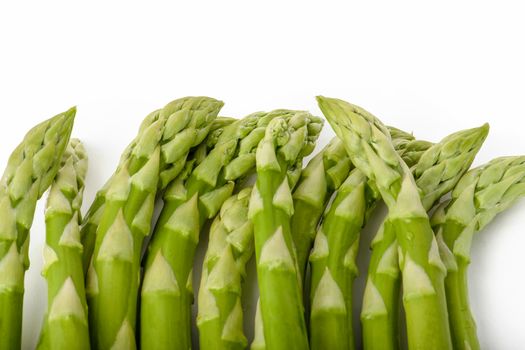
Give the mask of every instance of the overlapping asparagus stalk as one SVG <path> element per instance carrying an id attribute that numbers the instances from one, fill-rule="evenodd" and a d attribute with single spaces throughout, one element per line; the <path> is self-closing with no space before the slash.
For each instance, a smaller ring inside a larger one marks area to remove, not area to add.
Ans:
<path id="1" fill-rule="evenodd" d="M 155 122 L 159 119 L 160 109 L 149 114 L 143 121 L 139 129 L 138 135 L 135 138 L 127 147 L 121 156 L 119 163 L 115 172 L 102 188 L 97 193 L 95 199 L 83 219 L 81 227 L 81 238 L 83 246 L 83 260 L 84 274 L 86 274 L 88 269 L 95 246 L 96 236 L 96 231 L 100 222 L 101 216 L 104 210 L 105 197 L 108 187 L 111 183 L 113 176 L 118 173 L 131 156 L 134 149 L 146 130 Z M 232 123 L 235 119 L 224 117 L 216 117 L 210 126 L 207 144 L 200 144 L 194 152 L 199 156 L 207 152 L 207 148 L 213 147 L 218 137 L 223 132 L 224 127 Z M 165 164 L 166 168 L 161 174 L 161 180 L 159 183 L 159 190 L 163 190 L 173 179 L 177 177 L 182 170 L 179 161 L 172 164 Z M 164 118 L 169 116 L 164 114 Z"/>
<path id="2" fill-rule="evenodd" d="M 253 237 L 253 225 L 247 216 L 251 188 L 246 188 L 226 200 L 211 227 L 208 248 L 204 261 L 198 299 L 199 308 L 197 322 L 199 329 L 200 349 L 246 349 L 247 341 L 243 331 L 243 314 L 241 301 L 242 283 L 246 275 L 245 266 L 252 255 L 254 250 Z"/>
<path id="3" fill-rule="evenodd" d="M 327 146 L 313 158 L 303 170 L 297 186 L 293 192 L 294 212 L 291 219 L 291 233 L 294 243 L 296 251 L 301 282 L 304 278 L 309 253 L 316 234 L 317 226 L 327 202 L 330 198 L 332 194 L 342 183 L 347 176 L 351 168 L 351 164 L 343 144 L 338 138 L 333 138 Z"/>
<path id="4" fill-rule="evenodd" d="M 421 201 L 413 176 L 406 165 L 395 151 L 388 131 L 380 121 L 361 108 L 340 100 L 322 97 L 318 97 L 319 106 L 333 127 L 334 131 L 344 142 L 353 164 L 375 183 L 389 209 L 389 222 L 395 231 L 399 247 L 399 260 L 403 281 L 403 300 L 407 321 L 407 335 L 410 349 L 443 350 L 452 348 L 447 311 L 444 286 L 445 268 L 439 254 L 436 241 L 425 209 Z M 375 312 L 384 312 L 383 303 L 377 303 Z"/>
<path id="5" fill-rule="evenodd" d="M 499 213 L 511 206 L 517 199 L 525 194 L 525 156 L 520 156 L 497 158 L 484 165 L 470 171 L 462 177 L 452 194 L 452 200 L 437 210 L 432 220 L 437 237 L 441 255 L 448 272 L 445 281 L 447 301 L 453 345 L 455 349 L 469 350 L 479 349 L 480 345 L 477 337 L 475 321 L 469 306 L 467 272 L 470 261 L 470 255 L 471 243 L 475 233 L 481 230 Z"/>
<path id="6" fill-rule="evenodd" d="M 140 132 L 134 146 L 129 149 L 129 155 L 125 154 L 117 172 L 112 177 L 104 192 L 103 207 L 96 233 L 96 244 L 87 277 L 87 286 L 91 339 L 92 346 L 97 349 L 136 349 L 135 330 L 137 303 L 137 296 L 140 278 L 140 263 L 143 240 L 149 233 L 157 187 L 161 187 L 165 176 L 172 178 L 183 169 L 190 149 L 201 143 L 209 132 L 212 123 L 223 103 L 207 97 L 189 97 L 173 101 L 147 118 L 148 126 Z"/>
<path id="7" fill-rule="evenodd" d="M 156 110 L 148 115 L 143 121 L 139 129 L 138 135 L 135 138 L 126 148 L 121 157 L 119 163 L 115 172 L 105 184 L 97 193 L 94 200 L 91 205 L 86 214 L 83 218 L 81 228 L 81 240 L 83 247 L 83 264 L 84 274 L 86 274 L 95 248 L 96 238 L 96 232 L 98 228 L 105 205 L 105 198 L 108 188 L 111 184 L 114 176 L 119 173 L 122 167 L 126 165 L 132 155 L 132 151 L 137 145 L 139 141 L 143 136 L 144 132 L 149 129 L 152 123 L 156 122 L 159 117 L 159 110 Z"/>
<path id="8" fill-rule="evenodd" d="M 294 206 L 291 189 L 295 185 L 295 181 L 289 181 L 287 174 L 291 166 L 301 168 L 302 157 L 312 151 L 322 124 L 321 120 L 306 113 L 300 113 L 288 121 L 281 118 L 273 120 L 268 127 L 264 138 L 257 148 L 257 181 L 252 191 L 249 214 L 254 224 L 257 269 L 260 295 L 260 320 L 264 325 L 264 344 L 260 337 L 251 348 L 267 347 L 269 349 L 307 349 L 308 345 L 302 298 L 301 278 L 290 228 L 290 219 L 293 214 Z"/>
<path id="9" fill-rule="evenodd" d="M 28 251 L 29 241 L 29 233 L 33 220 L 36 203 L 52 182 L 59 168 L 61 158 L 67 146 L 73 125 L 76 108 L 71 109 L 39 124 L 29 131 L 22 142 L 11 155 L 4 173 L 0 181 L 0 349 L 19 349 L 21 345 L 21 335 L 24 283 L 24 274 L 29 265 Z"/>
<path id="10" fill-rule="evenodd" d="M 398 303 L 400 288 L 400 276 L 398 262 L 396 233 L 387 216 L 372 244 L 372 252 L 363 302 L 362 314 L 363 340 L 365 349 L 395 349 L 399 348 L 398 315 Z M 478 128 L 465 130 L 451 134 L 427 150 L 421 157 L 420 161 L 411 168 L 424 208 L 428 212 L 438 200 L 455 186 L 463 174 L 468 170 L 488 133 L 488 124 Z M 381 312 L 378 312 L 378 305 L 382 305 Z"/>
<path id="11" fill-rule="evenodd" d="M 310 345 L 312 349 L 353 349 L 355 345 L 352 322 L 352 298 L 353 282 L 358 273 L 356 259 L 359 243 L 359 234 L 380 196 L 376 188 L 359 169 L 354 169 L 337 192 L 336 196 L 330 206 L 325 213 L 322 225 L 317 233 L 315 246 L 310 256 L 311 270 L 310 306 L 311 311 L 310 324 Z M 425 150 L 432 145 L 428 142 L 415 140 L 411 135 L 393 128 L 393 142 L 398 153 L 411 162 L 417 162 Z"/>
<path id="12" fill-rule="evenodd" d="M 141 301 L 141 348 L 150 349 L 175 348 L 188 349 L 191 345 L 191 331 L 190 322 L 193 293 L 191 289 L 192 270 L 195 252 L 199 237 L 200 229 L 206 220 L 214 217 L 223 203 L 232 193 L 236 181 L 244 178 L 255 170 L 255 150 L 265 131 L 266 127 L 271 120 L 277 117 L 292 119 L 298 112 L 286 110 L 277 110 L 269 113 L 256 113 L 240 120 L 226 128 L 209 154 L 193 171 L 186 181 L 174 181 L 168 188 L 164 197 L 165 203 L 156 227 L 147 255 Z"/>
<path id="13" fill-rule="evenodd" d="M 82 246 L 80 240 L 80 210 L 87 167 L 87 157 L 82 143 L 76 139 L 72 139 L 63 156 L 61 166 L 53 183 L 48 197 L 45 215 L 46 219 L 46 244 L 44 250 L 45 265 L 42 272 L 48 283 L 48 306 L 38 349 L 90 349 L 87 309 L 82 262 Z"/>

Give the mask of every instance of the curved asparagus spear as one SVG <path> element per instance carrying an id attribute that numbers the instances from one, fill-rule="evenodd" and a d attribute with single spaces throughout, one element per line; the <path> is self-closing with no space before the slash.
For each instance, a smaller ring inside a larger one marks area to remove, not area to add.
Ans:
<path id="1" fill-rule="evenodd" d="M 191 347 L 191 331 L 190 322 L 193 293 L 190 285 L 195 252 L 199 238 L 200 229 L 206 220 L 214 217 L 224 201 L 232 194 L 235 181 L 242 179 L 254 171 L 255 163 L 255 148 L 261 139 L 270 120 L 280 116 L 291 118 L 296 112 L 285 110 L 278 110 L 268 113 L 256 113 L 240 120 L 226 127 L 207 157 L 196 167 L 186 181 L 174 181 L 168 188 L 164 197 L 164 206 L 158 221 L 149 247 L 145 265 L 145 273 L 141 297 L 141 348 L 150 349 L 175 348 L 187 349 Z"/>
<path id="2" fill-rule="evenodd" d="M 310 129 L 320 130 L 322 126 L 321 120 L 306 113 L 299 113 L 290 121 L 279 118 L 272 121 L 268 127 L 264 138 L 257 148 L 257 181 L 252 192 L 249 214 L 254 223 L 257 268 L 260 296 L 261 319 L 264 326 L 264 344 L 256 343 L 254 347 L 265 346 L 270 349 L 308 349 L 308 343 L 304 315 L 300 275 L 290 229 L 290 221 L 294 208 L 287 172 L 289 166 L 298 163 L 303 156 L 311 152 L 313 148 L 305 141 Z M 319 133 L 314 133 L 309 142 L 314 143 Z"/>
<path id="3" fill-rule="evenodd" d="M 467 272 L 470 261 L 470 249 L 472 240 L 475 233 L 481 230 L 499 213 L 511 206 L 517 199 L 525 194 L 525 157 L 521 156 L 497 158 L 482 166 L 469 171 L 460 181 L 452 193 L 452 200 L 447 206 L 437 210 L 432 221 L 438 240 L 441 254 L 448 271 L 445 281 L 447 300 L 453 344 L 455 349 L 479 349 L 480 345 L 477 338 L 475 322 L 469 305 L 468 296 Z"/>
<path id="4" fill-rule="evenodd" d="M 19 349 L 21 345 L 21 335 L 24 281 L 24 274 L 29 265 L 28 251 L 29 241 L 29 231 L 32 224 L 36 202 L 50 185 L 58 170 L 62 155 L 67 146 L 73 125 L 76 108 L 71 109 L 39 124 L 29 131 L 22 142 L 11 155 L 4 173 L 0 181 L 0 336 L 0 349 Z"/>
<path id="5" fill-rule="evenodd" d="M 158 120 L 159 116 L 159 110 L 156 110 L 148 115 L 141 124 L 138 134 L 130 144 L 126 148 L 122 154 L 119 163 L 115 172 L 99 191 L 96 194 L 95 198 L 82 221 L 80 234 L 83 247 L 83 263 L 84 275 L 86 275 L 95 248 L 96 236 L 96 232 L 101 219 L 102 214 L 104 210 L 105 200 L 106 193 L 112 182 L 113 178 L 129 160 L 132 155 L 132 151 L 137 145 L 139 141 L 143 136 L 144 132 L 149 129 L 150 126 Z"/>
<path id="6" fill-rule="evenodd" d="M 160 116 L 160 110 L 156 110 L 148 115 L 141 124 L 138 134 L 132 142 L 127 146 L 120 159 L 119 163 L 115 172 L 102 188 L 97 193 L 94 200 L 83 219 L 81 227 L 81 239 L 83 247 L 83 262 L 84 274 L 86 275 L 93 253 L 95 247 L 96 233 L 104 209 L 105 197 L 108 187 L 111 183 L 113 176 L 115 176 L 131 157 L 133 149 L 137 146 L 139 141 L 143 136 L 144 132 L 148 130 L 152 123 L 156 122 L 160 118 L 164 119 L 171 116 L 166 113 Z M 236 119 L 225 117 L 216 117 L 213 121 L 210 127 L 207 143 L 213 146 L 224 127 L 232 123 Z M 160 190 L 163 190 L 173 179 L 177 177 L 181 170 L 181 166 L 180 162 L 175 162 L 171 164 L 166 164 L 167 168 L 162 173 L 161 181 L 159 182 Z M 199 145 L 197 148 L 202 150 L 203 145 Z M 197 154 L 203 152 L 195 150 Z M 181 118 L 180 115 L 174 119 Z M 185 99 L 175 101 L 184 101 Z"/>
<path id="7" fill-rule="evenodd" d="M 352 315 L 352 298 L 353 282 L 358 273 L 356 259 L 359 243 L 360 231 L 375 207 L 376 203 L 380 196 L 373 183 L 369 183 L 364 174 L 359 169 L 354 169 L 338 191 L 330 207 L 326 209 L 322 225 L 317 233 L 315 247 L 310 257 L 311 263 L 311 286 L 310 303 L 311 307 L 310 328 L 310 345 L 312 349 L 351 349 L 355 347 L 354 341 Z M 424 151 L 432 145 L 428 142 L 413 140 L 412 136 L 395 128 L 393 143 L 398 153 L 410 161 L 418 161 Z"/>
<path id="8" fill-rule="evenodd" d="M 396 234 L 391 223 L 384 222 L 372 243 L 372 252 L 369 265 L 367 282 L 364 295 L 361 319 L 363 332 L 363 340 L 365 349 L 397 349 L 399 345 L 398 330 L 398 303 L 400 287 Z M 412 169 L 425 211 L 429 211 L 438 200 L 455 186 L 463 174 L 468 170 L 488 133 L 488 124 L 477 128 L 469 129 L 453 133 L 431 147 L 422 155 L 420 160 Z"/>
<path id="9" fill-rule="evenodd" d="M 353 164 L 375 183 L 389 209 L 389 222 L 395 231 L 399 246 L 399 259 L 403 281 L 403 299 L 407 320 L 407 334 L 410 349 L 443 350 L 452 349 L 448 320 L 444 287 L 445 268 L 436 249 L 437 245 L 427 214 L 422 204 L 414 179 L 407 166 L 395 152 L 388 131 L 381 122 L 369 113 L 359 107 L 337 99 L 318 97 L 319 106 L 333 127 L 336 133 L 344 142 Z M 379 308 L 376 312 L 385 312 Z M 383 306 L 378 302 L 378 307 Z"/>
<path id="10" fill-rule="evenodd" d="M 154 120 L 140 135 L 128 158 L 123 161 L 118 171 L 112 178 L 105 192 L 104 204 L 96 234 L 96 244 L 90 268 L 87 275 L 87 288 L 91 337 L 92 347 L 99 349 L 122 348 L 135 349 L 135 330 L 137 298 L 140 276 L 140 262 L 143 239 L 149 234 L 156 190 L 166 173 L 170 177 L 184 168 L 189 151 L 204 140 L 214 119 L 223 103 L 207 97 L 188 97 L 171 102 L 161 110 L 155 113 Z"/>
<path id="11" fill-rule="evenodd" d="M 251 188 L 246 188 L 226 200 L 222 206 L 210 229 L 210 235 L 208 247 L 204 261 L 198 299 L 199 308 L 197 322 L 199 329 L 200 349 L 246 349 L 247 341 L 243 331 L 243 314 L 241 302 L 242 286 L 242 281 L 245 277 L 245 265 L 252 255 L 254 250 L 253 241 L 253 225 L 247 216 Z"/>
<path id="12" fill-rule="evenodd" d="M 80 240 L 79 230 L 80 210 L 87 167 L 87 157 L 82 143 L 77 139 L 72 139 L 63 156 L 61 166 L 53 183 L 48 197 L 45 216 L 46 220 L 46 245 L 44 249 L 45 264 L 42 273 L 48 282 L 48 307 L 44 322 L 45 336 L 41 338 L 38 349 L 90 349 L 87 310 L 82 263 L 82 246 Z"/>

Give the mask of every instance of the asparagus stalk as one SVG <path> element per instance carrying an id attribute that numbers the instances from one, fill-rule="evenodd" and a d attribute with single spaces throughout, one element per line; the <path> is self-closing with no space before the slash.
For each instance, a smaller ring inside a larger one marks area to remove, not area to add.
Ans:
<path id="1" fill-rule="evenodd" d="M 406 165 L 395 151 L 388 131 L 381 122 L 369 113 L 359 107 L 340 100 L 322 97 L 317 97 L 321 109 L 333 127 L 335 132 L 344 142 L 353 164 L 375 183 L 389 209 L 389 222 L 393 227 L 399 246 L 399 260 L 403 281 L 403 299 L 407 320 L 407 335 L 410 349 L 435 349 L 444 350 L 452 348 L 447 311 L 444 286 L 445 268 L 437 250 L 437 243 L 421 200 L 413 177 Z M 376 312 L 385 312 L 377 308 Z M 383 305 L 378 303 L 378 307 Z"/>
<path id="2" fill-rule="evenodd" d="M 87 310 L 82 263 L 82 248 L 79 231 L 80 210 L 87 166 L 87 157 L 82 143 L 76 139 L 72 139 L 62 158 L 61 166 L 53 183 L 48 197 L 45 216 L 46 220 L 46 245 L 44 249 L 45 264 L 42 272 L 48 282 L 48 306 L 44 322 L 45 336 L 42 337 L 38 349 L 90 349 Z"/>
<path id="3" fill-rule="evenodd" d="M 37 201 L 51 184 L 58 170 L 62 155 L 67 146 L 73 125 L 76 108 L 71 109 L 37 125 L 28 132 L 22 142 L 11 155 L 4 173 L 0 181 L 0 211 L 1 215 L 0 224 L 0 349 L 19 349 L 21 345 L 21 335 L 23 300 L 25 270 L 29 267 L 28 249 L 29 243 L 29 231 L 31 227 Z"/>
<path id="4" fill-rule="evenodd" d="M 304 282 L 307 261 L 317 229 L 318 224 L 324 209 L 334 190 L 338 188 L 347 176 L 351 168 L 351 164 L 341 141 L 337 138 L 333 138 L 327 146 L 309 162 L 302 172 L 301 176 L 296 188 L 293 192 L 294 212 L 291 219 L 291 234 L 295 246 L 301 280 Z"/>
<path id="5" fill-rule="evenodd" d="M 208 156 L 196 167 L 186 181 L 174 181 L 168 188 L 164 197 L 164 206 L 156 226 L 146 259 L 144 280 L 141 298 L 141 346 L 145 349 L 179 348 L 186 349 L 191 348 L 191 330 L 190 323 L 193 294 L 191 288 L 192 270 L 196 246 L 198 244 L 200 229 L 206 220 L 214 217 L 224 201 L 231 195 L 236 181 L 244 178 L 255 169 L 255 150 L 270 120 L 279 117 L 292 118 L 297 112 L 285 110 L 277 110 L 269 113 L 256 113 L 240 120 L 226 127 Z"/>
<path id="6" fill-rule="evenodd" d="M 86 275 L 94 250 L 96 238 L 96 233 L 104 208 L 106 192 L 113 178 L 129 160 L 132 154 L 133 149 L 137 146 L 139 141 L 143 136 L 144 132 L 148 130 L 152 123 L 156 122 L 159 118 L 164 118 L 169 117 L 166 112 L 162 117 L 160 117 L 160 109 L 151 113 L 145 118 L 140 127 L 138 134 L 125 150 L 122 155 L 118 166 L 114 174 L 97 193 L 94 200 L 84 218 L 81 227 L 81 239 L 83 247 L 83 260 L 84 274 Z M 214 144 L 226 125 L 230 124 L 235 120 L 232 118 L 222 117 L 218 117 L 212 122 L 206 144 L 210 149 Z M 160 183 L 160 190 L 165 189 L 166 185 L 179 175 L 181 168 L 180 162 L 176 162 L 171 164 L 166 164 L 167 168 L 163 171 Z M 205 144 L 201 144 L 192 152 L 199 154 L 206 153 Z M 174 118 L 181 118 L 180 116 Z"/>
<path id="7" fill-rule="evenodd" d="M 264 342 L 255 343 L 255 347 L 265 346 L 270 349 L 307 349 L 308 345 L 302 299 L 300 274 L 290 228 L 290 220 L 294 209 L 290 183 L 287 176 L 289 166 L 300 163 L 302 157 L 310 153 L 313 149 L 311 145 L 317 138 L 318 132 L 307 138 L 310 129 L 319 130 L 322 125 L 321 120 L 306 113 L 298 113 L 294 119 L 287 121 L 281 118 L 273 120 L 268 127 L 264 138 L 257 148 L 257 181 L 251 194 L 249 215 L 254 224 L 257 269 L 260 295 L 260 314 L 264 329 Z M 309 138 L 309 142 L 303 142 Z"/>
<path id="8" fill-rule="evenodd" d="M 253 240 L 253 225 L 247 216 L 251 187 L 242 190 L 225 201 L 211 227 L 208 247 L 204 261 L 198 299 L 199 307 L 197 321 L 199 329 L 200 349 L 246 349 L 247 341 L 243 331 L 243 314 L 241 301 L 242 287 L 242 280 L 246 277 L 245 265 L 251 257 L 254 251 Z"/>
<path id="9" fill-rule="evenodd" d="M 149 234 L 156 192 L 165 176 L 171 177 L 183 169 L 190 149 L 201 143 L 209 132 L 210 127 L 223 103 L 207 97 L 190 97 L 173 101 L 161 110 L 154 113 L 153 122 L 140 134 L 135 146 L 130 151 L 129 157 L 124 159 L 117 172 L 112 178 L 105 192 L 104 204 L 96 234 L 96 244 L 87 277 L 87 286 L 91 339 L 92 347 L 99 349 L 136 349 L 135 328 L 138 290 L 140 278 L 140 262 L 143 239 Z"/>
<path id="10" fill-rule="evenodd" d="M 130 144 L 126 148 L 122 154 L 119 163 L 115 172 L 100 190 L 96 194 L 95 198 L 82 221 L 80 234 L 83 247 L 83 263 L 84 275 L 86 275 L 88 270 L 95 247 L 96 237 L 96 232 L 101 219 L 101 217 L 105 207 L 105 199 L 106 193 L 113 180 L 114 176 L 120 172 L 123 166 L 125 166 L 132 156 L 132 152 L 142 138 L 145 131 L 149 130 L 150 126 L 158 120 L 160 111 L 156 110 L 148 115 L 141 124 L 138 134 Z"/>
<path id="11" fill-rule="evenodd" d="M 397 322 L 398 318 L 398 305 L 400 286 L 396 233 L 387 216 L 372 244 L 372 251 L 364 297 L 361 318 L 363 333 L 364 349 L 398 349 L 399 343 Z M 484 125 L 478 128 L 469 129 L 454 133 L 446 137 L 440 142 L 429 148 L 421 157 L 420 161 L 411 168 L 412 172 L 415 178 L 424 209 L 428 212 L 438 200 L 455 186 L 463 174 L 468 170 L 488 133 L 488 125 Z"/>
<path id="12" fill-rule="evenodd" d="M 353 282 L 358 273 L 356 259 L 359 243 L 359 236 L 361 229 L 375 207 L 376 203 L 380 196 L 373 183 L 369 183 L 363 173 L 359 169 L 354 169 L 339 189 L 331 205 L 326 210 L 321 228 L 317 233 L 315 246 L 310 257 L 312 273 L 310 303 L 311 307 L 310 330 L 310 345 L 312 349 L 353 349 L 355 345 L 352 322 L 352 296 Z M 418 161 L 424 151 L 432 145 L 428 142 L 414 140 L 412 136 L 394 128 L 393 137 L 393 143 L 398 153 L 409 161 Z"/>
<path id="13" fill-rule="evenodd" d="M 469 306 L 468 295 L 467 272 L 470 261 L 470 253 L 471 243 L 475 233 L 483 229 L 499 213 L 511 206 L 517 199 L 525 194 L 525 156 L 520 156 L 497 158 L 484 165 L 469 171 L 462 178 L 452 193 L 452 199 L 449 204 L 436 211 L 432 221 L 437 237 L 441 254 L 448 271 L 445 281 L 446 294 L 452 338 L 454 349 L 479 349 L 480 345 L 477 337 L 475 321 Z"/>
<path id="14" fill-rule="evenodd" d="M 375 200 L 379 197 L 377 193 L 371 192 L 364 175 L 360 170 L 354 169 L 339 189 L 335 198 L 323 220 L 322 226 L 317 233 L 314 247 L 310 256 L 312 272 L 311 278 L 310 311 L 310 343 L 311 349 L 354 349 L 352 322 L 352 283 L 357 273 L 357 268 L 355 261 L 358 244 L 358 235 L 364 223 L 366 212 L 372 210 Z"/>

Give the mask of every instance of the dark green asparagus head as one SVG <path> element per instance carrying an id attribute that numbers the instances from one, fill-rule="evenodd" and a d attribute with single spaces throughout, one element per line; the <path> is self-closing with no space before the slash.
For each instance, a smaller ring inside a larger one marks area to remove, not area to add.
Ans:
<path id="1" fill-rule="evenodd" d="M 186 97 L 171 102 L 158 112 L 158 120 L 163 124 L 162 134 L 160 141 L 161 149 L 160 172 L 160 179 L 159 184 L 160 188 L 165 188 L 178 174 L 182 170 L 188 154 L 192 148 L 197 146 L 204 141 L 211 129 L 215 124 L 213 123 L 223 105 L 223 102 L 207 97 Z"/>
<path id="2" fill-rule="evenodd" d="M 514 156 L 497 158 L 486 164 L 468 171 L 460 180 L 453 191 L 451 200 L 442 204 L 434 214 L 432 219 L 432 223 L 437 234 L 442 250 L 446 252 L 445 241 L 456 257 L 468 262 L 470 258 L 470 247 L 474 233 L 484 228 L 495 216 L 509 207 L 525 194 L 525 156 Z M 450 227 L 461 228 L 460 232 Z"/>
<path id="3" fill-rule="evenodd" d="M 15 223 L 27 230 L 31 227 L 36 202 L 50 185 L 57 172 L 60 165 L 60 161 L 68 143 L 73 125 L 76 110 L 74 106 L 67 111 L 41 123 L 31 129 L 26 135 L 22 142 L 11 155 L 0 183 L 0 205 L 4 217 L 3 221 Z M 8 230 L 16 237 L 16 226 L 11 226 Z M 25 241 L 25 237 L 18 237 L 19 245 Z M 11 215 L 11 219 L 6 218 Z"/>
<path id="4" fill-rule="evenodd" d="M 252 174 L 255 169 L 255 160 L 257 146 L 264 137 L 266 130 L 273 119 L 281 118 L 290 124 L 290 139 L 295 140 L 282 150 L 291 156 L 296 152 L 294 161 L 310 153 L 314 147 L 320 128 L 312 125 L 318 120 L 313 117 L 307 118 L 298 117 L 302 112 L 287 110 L 275 110 L 267 113 L 263 112 L 254 113 L 225 127 L 218 139 L 215 146 L 203 162 L 199 164 L 192 174 L 190 181 L 201 181 L 213 188 L 220 182 L 227 181 L 236 181 Z M 302 122 L 308 119 L 308 123 Z M 301 130 L 297 133 L 295 129 Z M 303 146 L 298 148 L 299 144 Z M 289 166 L 292 168 L 293 163 Z"/>
<path id="5" fill-rule="evenodd" d="M 259 144 L 257 150 L 257 170 L 270 170 L 281 171 L 290 168 L 296 168 L 303 157 L 311 153 L 315 147 L 315 143 L 322 127 L 322 120 L 304 111 L 289 111 L 289 115 L 284 116 L 272 119 L 267 128 L 263 139 Z"/>
<path id="6" fill-rule="evenodd" d="M 470 167 L 475 157 L 487 136 L 489 129 L 488 123 L 480 127 L 463 130 L 452 134 L 446 137 L 440 142 L 435 144 L 422 154 L 419 160 L 412 169 L 417 185 L 421 192 L 423 205 L 427 211 L 433 206 L 436 201 L 455 187 L 459 180 Z"/>
<path id="7" fill-rule="evenodd" d="M 37 188 L 38 199 L 50 185 L 60 165 L 60 160 L 67 146 L 72 129 L 77 108 L 73 107 L 67 111 L 58 115 L 39 124 L 34 127 L 28 132 L 23 140 L 10 156 L 7 166 L 1 181 L 4 186 L 8 187 L 12 201 L 16 201 L 32 191 L 32 187 Z"/>
<path id="8" fill-rule="evenodd" d="M 337 99 L 318 96 L 317 100 L 320 108 L 338 136 L 344 143 L 353 164 L 365 174 L 379 188 L 386 203 L 392 204 L 396 199 L 401 187 L 404 176 L 408 169 L 395 150 L 388 130 L 377 118 L 362 108 L 344 101 Z"/>
<path id="9" fill-rule="evenodd" d="M 496 215 L 509 207 L 519 198 L 525 194 L 525 156 L 516 156 L 497 158 L 482 166 L 473 169 L 463 176 L 452 193 L 452 202 L 447 209 L 447 217 L 462 223 L 468 223 L 475 218 L 477 223 L 476 230 L 480 230 L 488 224 Z"/>

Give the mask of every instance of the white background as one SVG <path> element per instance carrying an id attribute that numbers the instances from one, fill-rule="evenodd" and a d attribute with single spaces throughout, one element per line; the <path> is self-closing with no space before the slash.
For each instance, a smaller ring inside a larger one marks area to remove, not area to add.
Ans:
<path id="1" fill-rule="evenodd" d="M 0 2 L 0 168 L 4 167 L 10 153 L 32 125 L 74 105 L 79 106 L 74 134 L 85 142 L 91 160 L 84 207 L 88 206 L 97 190 L 114 169 L 120 153 L 135 134 L 141 119 L 149 112 L 175 98 L 187 95 L 210 95 L 226 102 L 222 115 L 240 117 L 254 111 L 285 107 L 307 109 L 320 114 L 313 97 L 318 94 L 343 98 L 367 108 L 387 123 L 414 132 L 418 137 L 435 141 L 456 130 L 491 122 L 491 132 L 475 163 L 480 164 L 496 156 L 525 153 L 524 121 L 525 113 L 525 89 L 524 12 L 518 1 L 470 2 L 374 1 L 370 2 L 296 1 L 195 1 L 188 3 L 127 2 L 24 1 Z M 525 302 L 523 217 L 525 201 L 500 216 L 474 240 L 470 279 L 471 299 L 483 347 L 487 349 L 525 349 Z M 31 267 L 26 277 L 24 348 L 32 349 L 37 339 L 46 299 L 45 284 L 40 275 L 43 234 L 43 204 L 42 200 L 38 207 L 32 232 Z M 361 253 L 361 276 L 366 275 L 366 242 Z M 333 132 L 326 126 L 318 145 L 325 144 Z"/>

